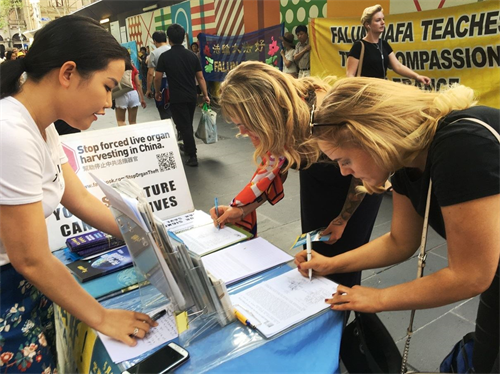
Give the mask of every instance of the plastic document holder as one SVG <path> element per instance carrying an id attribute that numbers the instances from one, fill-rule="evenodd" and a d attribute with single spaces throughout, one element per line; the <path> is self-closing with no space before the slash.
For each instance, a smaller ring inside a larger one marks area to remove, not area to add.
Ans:
<path id="1" fill-rule="evenodd" d="M 115 184 L 111 187 L 96 179 L 111 203 L 111 209 L 133 260 L 138 279 L 140 300 L 142 311 L 147 313 L 156 307 L 172 303 L 170 308 L 180 319 L 176 318 L 181 344 L 187 346 L 195 339 L 217 325 L 223 326 L 232 321 L 228 316 L 228 309 L 232 310 L 232 306 L 223 308 L 223 300 L 219 298 L 216 290 L 205 270 L 201 258 L 197 255 L 188 251 L 184 244 L 174 241 L 168 236 L 164 225 L 158 218 L 154 216 L 148 203 L 142 194 L 142 189 L 129 180 L 124 180 Z M 158 296 L 151 298 L 151 287 L 156 288 Z M 183 327 L 184 323 L 178 323 L 187 315 L 187 330 Z M 229 297 L 226 293 L 224 302 L 227 306 Z"/>

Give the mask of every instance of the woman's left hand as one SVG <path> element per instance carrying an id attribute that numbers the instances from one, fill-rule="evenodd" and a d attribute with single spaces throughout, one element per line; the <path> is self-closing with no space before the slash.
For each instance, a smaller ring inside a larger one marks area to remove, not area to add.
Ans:
<path id="1" fill-rule="evenodd" d="M 144 107 L 144 110 L 147 106 L 147 104 L 144 99 L 145 98 L 141 99 L 141 105 L 143 109 Z"/>
<path id="2" fill-rule="evenodd" d="M 367 313 L 376 313 L 382 311 L 383 309 L 380 302 L 380 295 L 382 290 L 379 289 L 355 285 L 351 288 L 345 286 L 339 285 L 336 293 L 332 294 L 332 298 L 325 299 L 326 303 L 331 304 L 331 309 L 340 311 L 351 310 Z"/>
<path id="3" fill-rule="evenodd" d="M 325 236 L 330 235 L 330 239 L 324 243 L 328 244 L 333 244 L 340 239 L 344 231 L 347 224 L 347 221 L 343 220 L 340 216 L 331 221 L 331 223 L 321 232 L 321 236 Z"/>

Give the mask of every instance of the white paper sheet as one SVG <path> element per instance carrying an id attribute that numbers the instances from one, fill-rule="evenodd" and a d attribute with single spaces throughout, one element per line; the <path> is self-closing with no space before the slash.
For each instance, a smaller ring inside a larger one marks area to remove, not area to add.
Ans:
<path id="1" fill-rule="evenodd" d="M 159 326 L 151 328 L 149 332 L 144 339 L 137 339 L 137 345 L 134 347 L 130 347 L 126 344 L 99 333 L 98 334 L 110 357 L 114 363 L 119 363 L 123 361 L 132 359 L 171 340 L 172 340 L 178 336 L 177 330 L 175 322 L 175 318 L 171 310 L 167 308 L 167 310 L 167 314 L 157 320 Z M 166 308 L 162 307 L 149 313 L 151 316 L 160 311 Z"/>
<path id="2" fill-rule="evenodd" d="M 194 210 L 196 211 L 182 215 L 174 217 L 168 219 L 163 221 L 163 223 L 166 229 L 176 233 L 194 228 L 200 226 L 212 223 L 213 225 L 213 221 L 210 215 L 200 210 Z"/>
<path id="3" fill-rule="evenodd" d="M 226 226 L 219 230 L 211 223 L 210 224 L 198 227 L 185 231 L 177 233 L 176 234 L 186 245 L 189 250 L 201 256 L 212 252 L 243 240 L 247 237 L 242 233 L 228 226 Z"/>
<path id="4" fill-rule="evenodd" d="M 149 233 L 149 230 L 141 215 L 139 211 L 138 204 L 139 204 L 137 200 L 125 195 L 120 193 L 93 174 L 89 173 L 99 186 L 110 202 L 111 205 L 130 218 L 145 231 Z"/>
<path id="5" fill-rule="evenodd" d="M 298 270 L 294 269 L 288 272 L 264 282 L 258 284 L 237 294 L 231 296 L 233 307 L 237 310 L 266 337 L 270 337 L 304 320 L 329 307 L 324 300 L 331 297 L 332 293 L 336 292 L 337 284 L 324 277 L 313 277 L 312 281 L 300 274 Z"/>
<path id="6" fill-rule="evenodd" d="M 237 281 L 284 263 L 293 260 L 293 257 L 262 238 L 258 237 L 229 247 L 205 256 L 202 259 L 205 268 L 215 277 L 224 281 L 228 285 Z"/>

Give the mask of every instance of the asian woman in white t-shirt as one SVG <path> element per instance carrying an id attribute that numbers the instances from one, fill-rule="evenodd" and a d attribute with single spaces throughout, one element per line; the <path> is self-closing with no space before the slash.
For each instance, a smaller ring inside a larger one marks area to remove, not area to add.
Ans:
<path id="1" fill-rule="evenodd" d="M 110 210 L 86 190 L 70 166 L 61 146 L 53 122 L 60 118 L 80 130 L 86 130 L 111 104 L 111 91 L 121 79 L 125 68 L 125 57 L 118 42 L 96 22 L 86 17 L 64 16 L 48 24 L 36 33 L 34 42 L 24 59 L 6 62 L 0 65 L 1 114 L 0 129 L 0 338 L 2 345 L 2 370 L 52 373 L 56 368 L 52 301 L 56 303 L 75 317 L 101 333 L 133 346 L 156 324 L 148 315 L 131 311 L 105 309 L 79 285 L 64 265 L 50 252 L 45 218 L 49 216 L 60 202 L 71 212 L 90 225 L 115 236 L 122 237 Z M 25 83 L 19 88 L 19 78 L 25 71 L 28 77 Z M 99 50 L 99 59 L 93 56 L 94 50 Z"/>

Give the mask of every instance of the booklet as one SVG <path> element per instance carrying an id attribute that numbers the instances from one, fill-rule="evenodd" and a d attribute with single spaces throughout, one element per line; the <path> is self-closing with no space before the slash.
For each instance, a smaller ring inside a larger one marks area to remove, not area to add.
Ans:
<path id="1" fill-rule="evenodd" d="M 330 297 L 336 290 L 338 285 L 329 279 L 319 276 L 313 277 L 311 281 L 306 277 L 302 276 L 295 268 L 283 274 L 248 288 L 236 294 L 230 296 L 234 309 L 247 321 L 249 326 L 255 328 L 267 338 L 284 331 L 290 327 L 307 319 L 326 309 L 331 305 L 325 303 L 325 299 Z"/>
<path id="2" fill-rule="evenodd" d="M 99 277 L 133 266 L 132 259 L 126 246 L 123 246 L 116 249 L 93 258 L 89 260 L 79 260 L 66 265 L 79 280 L 83 283 Z"/>
<path id="3" fill-rule="evenodd" d="M 309 232 L 311 239 L 312 242 L 317 241 L 327 241 L 330 239 L 330 235 L 322 236 L 319 234 L 326 228 L 318 228 L 320 229 L 316 229 Z M 306 245 L 306 241 L 307 233 L 303 233 L 298 236 L 295 241 L 291 248 L 295 248 L 302 245 Z"/>

